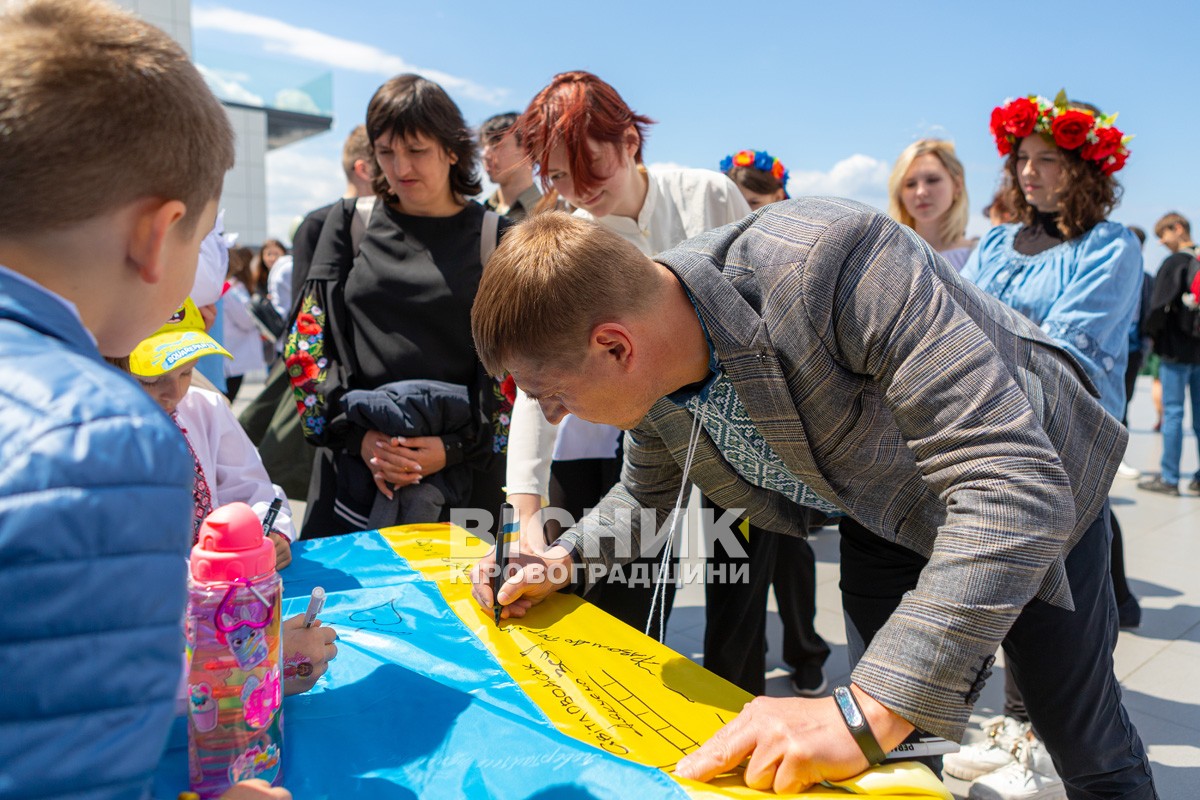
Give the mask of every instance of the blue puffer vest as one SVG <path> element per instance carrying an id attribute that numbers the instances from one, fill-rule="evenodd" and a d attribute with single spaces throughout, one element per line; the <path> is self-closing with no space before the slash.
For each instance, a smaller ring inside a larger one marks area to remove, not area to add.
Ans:
<path id="1" fill-rule="evenodd" d="M 0 267 L 0 798 L 139 798 L 147 795 L 151 775 L 165 745 L 182 664 L 182 617 L 185 599 L 185 555 L 189 542 L 193 470 L 181 433 L 143 390 L 105 363 L 77 317 L 53 296 Z"/>

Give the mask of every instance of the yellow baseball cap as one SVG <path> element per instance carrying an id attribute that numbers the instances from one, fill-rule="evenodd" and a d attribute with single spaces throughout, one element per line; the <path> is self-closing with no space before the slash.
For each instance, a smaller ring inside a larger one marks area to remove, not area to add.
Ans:
<path id="1" fill-rule="evenodd" d="M 163 327 L 137 345 L 130 355 L 130 369 L 133 374 L 145 377 L 159 376 L 203 356 L 217 354 L 232 358 L 231 354 L 206 333 L 204 322 L 194 302 L 189 297 Z"/>

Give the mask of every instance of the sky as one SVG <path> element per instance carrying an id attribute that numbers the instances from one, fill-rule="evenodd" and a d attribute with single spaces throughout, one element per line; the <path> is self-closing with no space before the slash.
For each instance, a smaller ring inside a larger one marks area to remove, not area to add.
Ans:
<path id="1" fill-rule="evenodd" d="M 1164 212 L 1178 210 L 1200 226 L 1200 107 L 1196 31 L 1200 29 L 1200 2 L 1026 2 L 987 4 L 975 0 L 707 2 L 463 2 L 359 0 L 336 4 L 314 0 L 217 2 L 192 0 L 193 43 L 196 60 L 220 79 L 233 80 L 271 65 L 301 82 L 332 74 L 332 130 L 273 152 L 267 158 L 269 232 L 285 239 L 297 217 L 341 195 L 340 147 L 380 83 L 400 72 L 417 72 L 443 85 L 473 127 L 495 113 L 518 110 L 559 71 L 589 69 L 616 87 L 631 108 L 656 120 L 645 145 L 645 162 L 714 169 L 724 155 L 746 148 L 767 149 L 789 167 L 791 195 L 829 194 L 850 197 L 886 209 L 886 178 L 899 151 L 918 138 L 933 136 L 954 140 L 965 169 L 972 213 L 969 234 L 980 235 L 988 226 L 981 213 L 995 187 L 1001 164 L 987 128 L 991 109 L 1009 98 L 1034 93 L 1052 98 L 1059 90 L 1120 115 L 1117 126 L 1134 137 L 1129 164 L 1118 175 L 1125 195 L 1110 218 L 1149 230 L 1145 264 L 1152 273 L 1167 253 L 1153 238 L 1152 225 Z"/>

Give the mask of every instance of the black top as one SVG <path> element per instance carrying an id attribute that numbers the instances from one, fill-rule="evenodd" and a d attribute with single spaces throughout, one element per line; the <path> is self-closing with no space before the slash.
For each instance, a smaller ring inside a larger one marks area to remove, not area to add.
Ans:
<path id="1" fill-rule="evenodd" d="M 1067 240 L 1058 227 L 1058 212 L 1048 213 L 1035 211 L 1035 215 L 1032 223 L 1021 228 L 1014 238 L 1013 246 L 1016 251 L 1024 255 L 1036 255 L 1062 243 Z"/>
<path id="2" fill-rule="evenodd" d="M 1192 364 L 1200 363 L 1200 312 L 1187 308 L 1182 302 L 1181 297 L 1190 287 L 1190 281 L 1200 267 L 1191 251 L 1182 251 L 1173 254 L 1164 260 L 1155 278 L 1150 304 L 1151 308 L 1144 331 L 1153 341 L 1153 351 L 1167 361 Z"/>
<path id="3" fill-rule="evenodd" d="M 322 227 L 332 208 L 340 203 L 334 202 L 309 212 L 297 228 L 293 238 L 292 254 L 293 258 L 292 289 L 292 298 L 298 298 L 302 296 L 304 283 L 307 279 Z"/>
<path id="4" fill-rule="evenodd" d="M 349 389 L 373 389 L 391 381 L 421 379 L 467 385 L 475 378 L 477 366 L 470 323 L 470 312 L 482 272 L 480 240 L 485 208 L 471 201 L 458 213 L 449 217 L 424 217 L 401 214 L 383 203 L 376 203 L 353 268 L 345 281 L 345 301 L 356 370 Z M 501 234 L 511 225 L 501 218 L 499 228 Z"/>

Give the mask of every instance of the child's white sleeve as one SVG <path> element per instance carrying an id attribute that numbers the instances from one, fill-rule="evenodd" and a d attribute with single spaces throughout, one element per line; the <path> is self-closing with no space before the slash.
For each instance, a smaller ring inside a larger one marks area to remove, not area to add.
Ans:
<path id="1" fill-rule="evenodd" d="M 298 537 L 292 517 L 292 512 L 283 489 L 272 483 L 257 451 L 247 436 L 228 405 L 221 399 L 214 403 L 206 404 L 211 413 L 217 448 L 213 455 L 217 467 L 214 493 L 219 505 L 240 501 L 249 504 L 261 520 L 265 517 L 272 502 L 278 498 L 283 502 L 272 528 L 294 543 Z"/>

